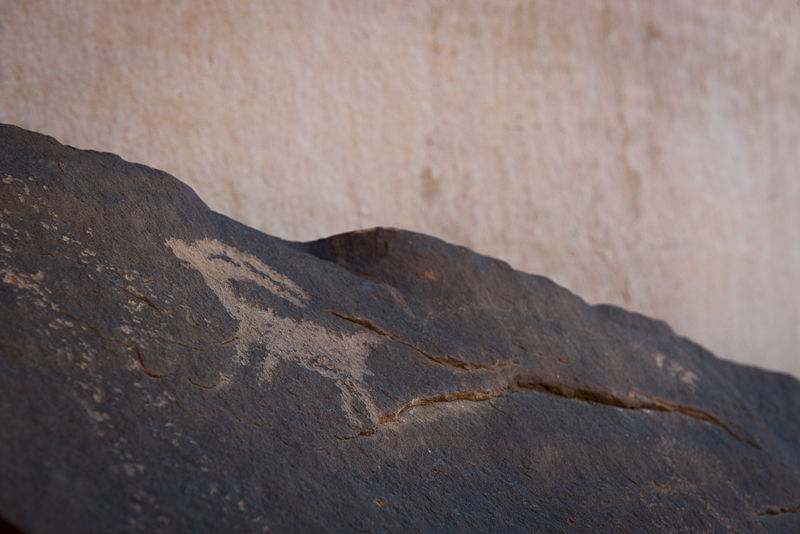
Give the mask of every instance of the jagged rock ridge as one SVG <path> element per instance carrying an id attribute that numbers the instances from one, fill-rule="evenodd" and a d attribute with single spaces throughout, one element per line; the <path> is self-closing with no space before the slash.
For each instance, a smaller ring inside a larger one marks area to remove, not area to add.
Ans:
<path id="1" fill-rule="evenodd" d="M 355 531 L 786 532 L 800 525 L 800 383 L 789 376 L 741 366 L 717 358 L 657 321 L 610 306 L 591 306 L 545 278 L 517 272 L 504 263 L 423 235 L 390 229 L 355 232 L 310 243 L 293 243 L 267 236 L 209 210 L 188 187 L 164 173 L 106 154 L 72 149 L 42 135 L 5 125 L 0 128 L 0 168 L 2 316 L 0 374 L 0 457 L 4 458 L 0 515 L 24 532 L 196 531 Z"/>

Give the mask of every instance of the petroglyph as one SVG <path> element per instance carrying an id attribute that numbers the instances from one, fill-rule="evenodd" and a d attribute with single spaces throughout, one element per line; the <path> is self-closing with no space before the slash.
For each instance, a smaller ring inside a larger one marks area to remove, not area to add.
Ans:
<path id="1" fill-rule="evenodd" d="M 678 377 L 680 381 L 694 388 L 699 377 L 695 373 L 690 370 L 685 369 L 682 365 L 668 358 L 664 355 L 660 353 L 654 353 L 653 357 L 657 365 L 660 369 L 664 369 L 672 376 Z"/>
<path id="2" fill-rule="evenodd" d="M 225 309 L 238 323 L 238 328 L 234 335 L 220 343 L 233 343 L 236 350 L 236 361 L 244 366 L 253 364 L 251 346 L 258 344 L 265 346 L 269 353 L 266 359 L 256 364 L 261 366 L 259 377 L 260 383 L 272 380 L 272 372 L 280 359 L 290 360 L 321 375 L 334 380 L 341 393 L 342 408 L 352 423 L 363 422 L 363 413 L 373 425 L 379 420 L 380 414 L 365 384 L 365 377 L 369 373 L 366 362 L 370 347 L 382 343 L 380 336 L 371 332 L 361 332 L 351 335 L 334 334 L 313 321 L 294 319 L 277 315 L 272 309 L 244 298 L 234 290 L 234 281 L 256 283 L 271 294 L 303 309 L 310 299 L 309 295 L 291 279 L 277 272 L 254 256 L 212 239 L 202 239 L 191 244 L 171 237 L 166 243 L 177 257 L 185 261 L 202 275 L 206 284 L 216 295 Z"/>
<path id="3" fill-rule="evenodd" d="M 60 307 L 49 298 L 45 290 L 39 285 L 43 280 L 44 276 L 42 272 L 38 271 L 34 274 L 30 274 L 10 269 L 0 269 L 0 280 L 4 283 L 32 293 L 35 296 L 32 301 L 35 305 L 56 311 L 60 311 Z"/>

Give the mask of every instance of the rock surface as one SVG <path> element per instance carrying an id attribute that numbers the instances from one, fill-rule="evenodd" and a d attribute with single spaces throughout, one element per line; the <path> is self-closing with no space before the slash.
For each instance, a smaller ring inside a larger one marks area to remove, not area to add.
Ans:
<path id="1" fill-rule="evenodd" d="M 592 306 L 547 279 L 514 271 L 504 263 L 426 236 L 387 228 L 356 232 L 309 243 L 292 243 L 265 235 L 209 210 L 189 188 L 167 174 L 103 153 L 75 150 L 47 137 L 10 126 L 0 126 L 0 318 L 0 459 L 0 517 L 24 532 L 461 532 L 465 531 L 574 532 L 789 532 L 800 528 L 800 383 L 791 377 L 722 361 L 658 321 L 611 306 Z"/>
<path id="2" fill-rule="evenodd" d="M 358 228 L 390 225 L 430 234 L 504 260 L 520 270 L 544 274 L 593 303 L 611 303 L 666 320 L 676 330 L 726 358 L 800 376 L 800 179 L 800 30 L 800 3 L 796 0 L 483 0 L 321 1 L 244 0 L 195 3 L 146 0 L 125 3 L 3 0 L 0 30 L 0 121 L 47 133 L 71 145 L 108 151 L 167 170 L 190 185 L 212 209 L 267 233 L 303 241 Z"/>

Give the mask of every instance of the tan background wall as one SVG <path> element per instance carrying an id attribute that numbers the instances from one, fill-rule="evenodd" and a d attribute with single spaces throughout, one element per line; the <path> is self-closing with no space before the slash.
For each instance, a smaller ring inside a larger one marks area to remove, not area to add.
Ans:
<path id="1" fill-rule="evenodd" d="M 373 225 L 392 225 L 426 232 L 504 259 L 517 268 L 547 275 L 593 302 L 611 302 L 668 320 L 674 328 L 725 357 L 800 374 L 800 5 L 795 0 L 533 1 L 219 1 L 118 1 L 0 0 L 0 120 L 56 136 L 61 142 L 119 153 L 125 158 L 167 170 L 194 187 L 213 208 L 274 235 L 302 240 Z"/>

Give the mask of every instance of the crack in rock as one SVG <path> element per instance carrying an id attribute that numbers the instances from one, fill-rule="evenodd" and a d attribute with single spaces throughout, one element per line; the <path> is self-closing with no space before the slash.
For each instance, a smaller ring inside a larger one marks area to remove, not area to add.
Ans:
<path id="1" fill-rule="evenodd" d="M 125 346 L 134 352 L 141 370 L 143 372 L 149 377 L 158 379 L 167 377 L 170 375 L 167 373 L 162 373 L 154 370 L 149 367 L 146 363 L 141 353 L 136 345 L 130 344 L 120 343 Z"/>
<path id="2" fill-rule="evenodd" d="M 673 403 L 634 391 L 628 395 L 632 400 L 628 401 L 613 393 L 577 388 L 571 388 L 565 385 L 549 383 L 537 379 L 515 377 L 514 381 L 504 387 L 488 390 L 471 390 L 447 393 L 426 397 L 416 397 L 404 404 L 396 411 L 381 417 L 376 426 L 361 431 L 357 434 L 338 439 L 347 440 L 374 435 L 382 425 L 397 421 L 400 416 L 410 408 L 437 403 L 446 403 L 465 400 L 476 402 L 489 401 L 493 399 L 521 393 L 525 391 L 533 391 L 566 399 L 631 410 L 679 413 L 704 422 L 712 424 L 722 429 L 732 437 L 757 449 L 761 449 L 760 445 L 753 440 L 738 433 L 718 418 L 702 410 Z"/>
<path id="3" fill-rule="evenodd" d="M 800 505 L 792 507 L 768 507 L 757 515 L 761 516 L 775 516 L 785 514 L 794 514 L 800 512 Z"/>
<path id="4" fill-rule="evenodd" d="M 376 433 L 381 425 L 394 422 L 405 412 L 414 407 L 438 403 L 448 403 L 458 401 L 470 401 L 477 402 L 488 401 L 495 398 L 506 396 L 513 392 L 509 389 L 505 388 L 492 390 L 480 390 L 474 391 L 470 390 L 443 394 L 425 397 L 416 397 L 404 404 L 397 410 L 380 418 L 377 426 L 361 431 L 356 435 L 338 438 L 344 440 L 348 440 L 372 435 Z"/>
<path id="5" fill-rule="evenodd" d="M 342 408 L 354 424 L 360 419 L 358 403 L 366 407 L 368 420 L 378 423 L 347 439 L 374 434 L 381 425 L 395 421 L 402 413 L 415 406 L 464 400 L 480 402 L 526 390 L 530 390 L 570 399 L 627 409 L 678 413 L 718 426 L 738 440 L 760 449 L 760 444 L 736 431 L 717 417 L 706 411 L 661 399 L 633 390 L 624 398 L 613 392 L 571 387 L 534 378 L 516 378 L 501 389 L 452 392 L 426 397 L 415 397 L 391 414 L 381 416 L 363 379 L 370 371 L 366 366 L 367 348 L 376 342 L 368 336 L 378 335 L 410 348 L 435 363 L 464 371 L 491 371 L 521 364 L 515 361 L 501 361 L 490 365 L 468 362 L 448 356 L 436 356 L 386 331 L 368 319 L 328 310 L 334 316 L 358 325 L 370 331 L 369 335 L 359 334 L 343 338 L 332 334 L 316 323 L 277 316 L 271 309 L 257 306 L 237 295 L 230 283 L 235 280 L 249 280 L 257 283 L 275 295 L 303 308 L 310 298 L 295 282 L 263 263 L 256 257 L 214 240 L 204 239 L 191 244 L 175 239 L 170 239 L 166 242 L 176 255 L 201 273 L 206 283 L 215 293 L 231 316 L 239 320 L 238 332 L 222 343 L 232 343 L 236 347 L 239 363 L 247 365 L 250 358 L 248 346 L 256 342 L 269 345 L 271 354 L 262 364 L 262 380 L 269 380 L 277 357 L 289 358 L 312 370 L 335 380 L 342 395 Z"/>
<path id="6" fill-rule="evenodd" d="M 188 382 L 194 386 L 204 389 L 209 390 L 214 389 L 231 381 L 231 376 L 221 373 L 218 381 L 212 384 L 204 384 L 192 378 L 187 378 Z"/>
<path id="7" fill-rule="evenodd" d="M 451 356 L 436 356 L 382 329 L 368 319 L 349 315 L 330 310 L 324 310 L 337 317 L 361 326 L 370 330 L 395 342 L 408 347 L 417 352 L 426 358 L 438 364 L 453 367 L 464 370 L 495 370 L 501 368 L 515 366 L 520 366 L 519 362 L 513 360 L 496 362 L 490 365 L 473 363 L 460 360 Z"/>
<path id="8" fill-rule="evenodd" d="M 675 403 L 654 397 L 635 390 L 630 391 L 628 399 L 622 398 L 615 393 L 578 388 L 573 388 L 560 384 L 554 384 L 532 379 L 523 379 L 517 378 L 518 387 L 554 395 L 559 397 L 632 410 L 648 410 L 662 412 L 676 412 L 712 424 L 721 428 L 734 438 L 758 449 L 762 448 L 757 442 L 739 433 L 717 417 L 703 410 Z"/>
<path id="9" fill-rule="evenodd" d="M 142 293 L 131 286 L 125 287 L 120 286 L 122 290 L 137 299 L 141 301 L 150 307 L 161 313 L 164 313 L 164 310 L 155 305 L 152 300 Z"/>

